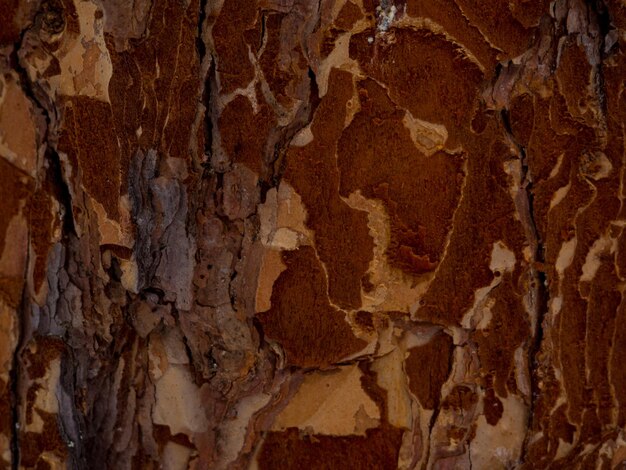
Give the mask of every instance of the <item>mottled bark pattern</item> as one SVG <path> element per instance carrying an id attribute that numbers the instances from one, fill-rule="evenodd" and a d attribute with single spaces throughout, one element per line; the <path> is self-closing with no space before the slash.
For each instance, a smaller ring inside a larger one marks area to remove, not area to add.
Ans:
<path id="1" fill-rule="evenodd" d="M 622 0 L 0 0 L 0 468 L 75 469 L 617 469 L 626 466 L 626 229 L 625 149 L 626 5 Z"/>

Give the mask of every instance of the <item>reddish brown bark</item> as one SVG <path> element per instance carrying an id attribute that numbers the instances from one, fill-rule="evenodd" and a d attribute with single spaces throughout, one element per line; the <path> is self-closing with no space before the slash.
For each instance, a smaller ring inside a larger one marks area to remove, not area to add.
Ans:
<path id="1" fill-rule="evenodd" d="M 485 2 L 474 0 L 47 0 L 22 2 L 0 1 L 0 468 L 382 469 L 620 468 L 626 463 L 626 389 L 624 161 L 626 7 L 617 0 L 580 0 Z"/>

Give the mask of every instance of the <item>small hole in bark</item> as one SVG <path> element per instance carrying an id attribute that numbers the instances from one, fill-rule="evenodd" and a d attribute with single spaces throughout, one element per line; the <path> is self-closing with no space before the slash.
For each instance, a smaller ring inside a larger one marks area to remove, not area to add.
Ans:
<path id="1" fill-rule="evenodd" d="M 51 34 L 57 34 L 63 31 L 65 27 L 64 9 L 62 3 L 57 0 L 49 0 L 42 3 L 38 15 L 38 19 L 41 25 L 42 29 Z"/>

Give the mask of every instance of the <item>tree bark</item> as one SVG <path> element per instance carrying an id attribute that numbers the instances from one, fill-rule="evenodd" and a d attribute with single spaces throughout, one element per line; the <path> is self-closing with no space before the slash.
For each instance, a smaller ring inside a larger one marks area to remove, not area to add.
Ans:
<path id="1" fill-rule="evenodd" d="M 622 0 L 493 1 L 441 0 L 1 0 L 0 5 L 0 468 L 150 469 L 459 469 L 626 468 L 626 275 L 625 154 L 626 6 Z"/>

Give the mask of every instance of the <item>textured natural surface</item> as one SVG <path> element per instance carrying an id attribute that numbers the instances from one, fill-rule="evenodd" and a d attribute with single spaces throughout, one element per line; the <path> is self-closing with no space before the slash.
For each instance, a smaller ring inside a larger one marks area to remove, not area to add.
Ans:
<path id="1" fill-rule="evenodd" d="M 626 93 L 626 2 L 617 0 L 0 0 L 0 468 L 49 469 L 545 469 L 626 469 Z"/>

